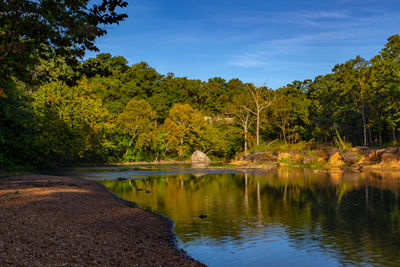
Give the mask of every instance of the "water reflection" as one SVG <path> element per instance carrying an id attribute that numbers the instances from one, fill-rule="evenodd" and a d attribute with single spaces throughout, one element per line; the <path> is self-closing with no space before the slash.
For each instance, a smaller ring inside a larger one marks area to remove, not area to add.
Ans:
<path id="1" fill-rule="evenodd" d="M 103 181 L 110 190 L 124 198 L 152 208 L 171 218 L 176 224 L 175 230 L 181 242 L 181 246 L 193 256 L 210 265 L 216 266 L 226 264 L 241 266 L 250 264 L 259 266 L 294 265 L 310 266 L 347 264 L 400 265 L 400 218 L 399 203 L 400 173 L 380 172 L 358 173 L 353 172 L 343 173 L 316 172 L 308 169 L 281 169 L 268 173 L 249 174 L 245 173 L 237 174 L 229 173 L 205 174 L 200 177 L 190 174 L 181 174 L 123 181 Z M 208 214 L 207 219 L 199 219 L 199 214 Z"/>

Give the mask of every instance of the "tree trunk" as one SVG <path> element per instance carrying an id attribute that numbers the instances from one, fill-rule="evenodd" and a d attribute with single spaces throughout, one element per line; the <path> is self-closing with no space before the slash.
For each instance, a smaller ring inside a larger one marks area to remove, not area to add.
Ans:
<path id="1" fill-rule="evenodd" d="M 63 152 L 60 157 L 59 164 L 59 166 L 61 166 L 64 160 L 65 155 Z"/>
<path id="2" fill-rule="evenodd" d="M 247 126 L 244 126 L 244 153 L 247 154 Z"/>
<path id="3" fill-rule="evenodd" d="M 128 145 L 128 147 L 131 147 L 132 144 L 134 139 L 136 136 L 136 135 L 132 137 Z"/>
<path id="4" fill-rule="evenodd" d="M 286 134 L 285 128 L 286 122 L 284 118 L 282 116 L 281 124 L 282 122 L 281 126 L 283 139 L 284 139 L 285 145 L 287 145 Z"/>
<path id="5" fill-rule="evenodd" d="M 282 133 L 284 140 L 286 146 L 287 144 L 286 135 L 284 131 L 284 129 Z"/>
<path id="6" fill-rule="evenodd" d="M 392 135 L 393 139 L 393 143 L 397 142 L 396 141 L 395 127 L 396 126 L 393 126 Z"/>
<path id="7" fill-rule="evenodd" d="M 369 146 L 372 147 L 373 146 L 373 142 L 372 138 L 371 127 L 368 128 L 369 136 L 369 143 L 370 141 Z"/>
<path id="8" fill-rule="evenodd" d="M 365 113 L 364 104 L 364 100 L 362 100 L 362 111 L 363 127 L 363 146 L 366 147 L 367 145 L 367 140 L 366 123 Z"/>
<path id="9" fill-rule="evenodd" d="M 258 108 L 257 113 L 256 129 L 256 145 L 258 146 L 260 142 L 259 140 L 259 136 L 260 120 L 260 112 Z"/>
<path id="10" fill-rule="evenodd" d="M 168 145 L 167 144 L 165 150 L 163 154 L 163 155 L 164 160 L 168 149 Z"/>

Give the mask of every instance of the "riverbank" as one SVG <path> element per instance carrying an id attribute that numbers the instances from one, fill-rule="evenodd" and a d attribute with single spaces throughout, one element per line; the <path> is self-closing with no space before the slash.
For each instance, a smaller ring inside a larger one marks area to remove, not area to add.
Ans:
<path id="1" fill-rule="evenodd" d="M 325 147 L 324 149 L 299 151 L 269 151 L 252 153 L 236 157 L 230 164 L 238 168 L 252 168 L 269 169 L 279 167 L 308 167 L 320 169 L 349 169 L 357 171 L 366 170 L 400 170 L 400 147 L 394 147 L 379 149 L 374 149 L 366 147 L 356 147 L 344 150 L 336 148 Z"/>
<path id="2" fill-rule="evenodd" d="M 66 265 L 145 266 L 203 266 L 174 247 L 174 234 L 171 229 L 172 225 L 168 220 L 141 209 L 129 207 L 127 203 L 117 198 L 107 191 L 100 185 L 94 182 L 68 177 L 33 175 L 0 178 L 0 266 L 61 266 Z"/>

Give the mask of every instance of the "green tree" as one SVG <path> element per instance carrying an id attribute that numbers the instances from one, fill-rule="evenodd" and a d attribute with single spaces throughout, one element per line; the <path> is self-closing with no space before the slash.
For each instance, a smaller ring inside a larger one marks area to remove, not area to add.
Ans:
<path id="1" fill-rule="evenodd" d="M 362 122 L 363 145 L 367 147 L 367 127 L 366 102 L 368 95 L 368 85 L 366 79 L 365 70 L 368 65 L 367 61 L 359 56 L 354 59 L 350 60 L 343 64 L 339 64 L 334 67 L 333 70 L 335 76 L 336 84 L 335 88 L 338 94 L 342 96 L 341 103 L 343 113 L 342 116 L 350 112 L 359 114 Z"/>
<path id="2" fill-rule="evenodd" d="M 28 137 L 20 139 L 21 136 L 32 136 L 33 129 L 29 126 L 34 116 L 31 105 L 32 97 L 31 92 L 36 90 L 39 85 L 60 79 L 67 82 L 74 81 L 69 85 L 76 85 L 76 79 L 81 76 L 77 71 L 67 66 L 81 67 L 76 58 L 82 58 L 86 50 L 98 50 L 94 43 L 97 37 L 103 36 L 107 31 L 105 27 L 119 22 L 127 18 L 126 14 L 119 13 L 118 9 L 126 7 L 128 2 L 120 0 L 106 0 L 94 2 L 87 0 L 64 0 L 60 1 L 50 0 L 42 1 L 20 0 L 5 0 L 0 2 L 0 148 L 0 166 L 4 162 L 23 162 L 25 166 L 30 156 L 35 157 L 36 151 L 24 148 L 32 144 Z M 21 118 L 15 114 L 24 114 Z M 43 81 L 38 85 L 37 80 Z M 18 154 L 12 151 L 20 151 Z"/>
<path id="3" fill-rule="evenodd" d="M 155 115 L 151 107 L 148 102 L 143 99 L 140 100 L 132 99 L 127 105 L 122 113 L 118 116 L 117 123 L 122 132 L 123 133 L 129 136 L 129 142 L 126 151 L 127 156 L 129 149 L 132 145 L 135 138 L 144 133 L 150 132 L 148 131 L 153 128 Z M 141 139 L 145 138 L 142 135 Z M 144 143 L 144 140 L 141 141 Z"/>
<path id="4" fill-rule="evenodd" d="M 84 158 L 100 159 L 104 159 L 108 156 L 103 154 L 106 149 L 104 137 L 110 126 L 108 113 L 103 107 L 101 101 L 92 98 L 85 90 L 85 80 L 74 87 L 69 87 L 59 81 L 50 83 L 40 87 L 33 95 L 34 99 L 33 105 L 35 117 L 30 123 L 32 128 L 35 132 L 31 138 L 32 148 L 35 154 L 33 159 L 37 163 L 46 163 L 57 162 L 61 164 L 65 159 L 70 160 L 76 160 Z"/>
<path id="5" fill-rule="evenodd" d="M 384 118 L 383 118 L 391 133 L 391 138 L 394 143 L 397 141 L 396 133 L 398 130 L 400 119 L 400 35 L 396 34 L 388 38 L 388 41 L 384 48 L 380 51 L 380 54 L 372 59 L 372 74 L 373 80 L 372 84 L 375 92 L 380 99 L 379 103 L 377 103 L 380 107 L 381 114 L 385 114 Z"/>
<path id="6" fill-rule="evenodd" d="M 285 143 L 289 142 L 293 143 L 300 140 L 301 136 L 305 134 L 306 128 L 309 123 L 309 110 L 310 100 L 306 98 L 306 96 L 302 90 L 303 83 L 298 81 L 294 81 L 293 83 L 286 86 L 277 90 L 276 92 L 278 96 L 274 106 L 274 114 L 276 123 L 281 132 L 283 138 Z"/>
<path id="7" fill-rule="evenodd" d="M 20 1 L 6 0 L 1 2 L 0 31 L 0 90 L 6 94 L 13 76 L 20 80 L 29 81 L 31 77 L 27 69 L 37 64 L 39 58 L 46 58 L 50 55 L 55 54 L 66 58 L 68 63 L 72 63 L 76 57 L 83 57 L 86 50 L 98 51 L 94 43 L 95 39 L 108 33 L 104 26 L 118 23 L 126 18 L 126 14 L 117 13 L 117 8 L 127 7 L 127 2 L 122 0 L 104 0 L 97 4 L 93 4 L 88 0 L 66 0 L 58 1 L 52 0 L 40 1 L 18 0 Z"/>
<path id="8" fill-rule="evenodd" d="M 120 56 L 113 57 L 108 53 L 102 53 L 95 56 L 97 57 L 88 59 L 82 64 L 83 71 L 88 78 L 96 76 L 107 77 L 111 75 L 115 76 L 128 70 L 129 69 L 128 62 L 124 57 Z"/>

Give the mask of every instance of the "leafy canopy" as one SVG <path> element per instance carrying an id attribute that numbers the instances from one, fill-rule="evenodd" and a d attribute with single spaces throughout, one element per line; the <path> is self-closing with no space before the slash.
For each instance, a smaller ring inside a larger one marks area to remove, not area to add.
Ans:
<path id="1" fill-rule="evenodd" d="M 28 0 L 1 0 L 0 5 L 0 76 L 0 93 L 9 86 L 9 79 L 15 77 L 20 80 L 29 81 L 31 74 L 26 71 L 27 67 L 31 67 L 37 64 L 39 58 L 48 58 L 53 54 L 64 57 L 71 63 L 76 63 L 76 57 L 83 57 L 86 50 L 99 51 L 95 44 L 95 39 L 108 33 L 104 26 L 118 23 L 126 18 L 126 14 L 117 13 L 117 8 L 127 7 L 127 2 L 122 0 L 104 0 L 97 4 L 90 4 L 90 0 L 44 0 L 40 1 Z"/>

